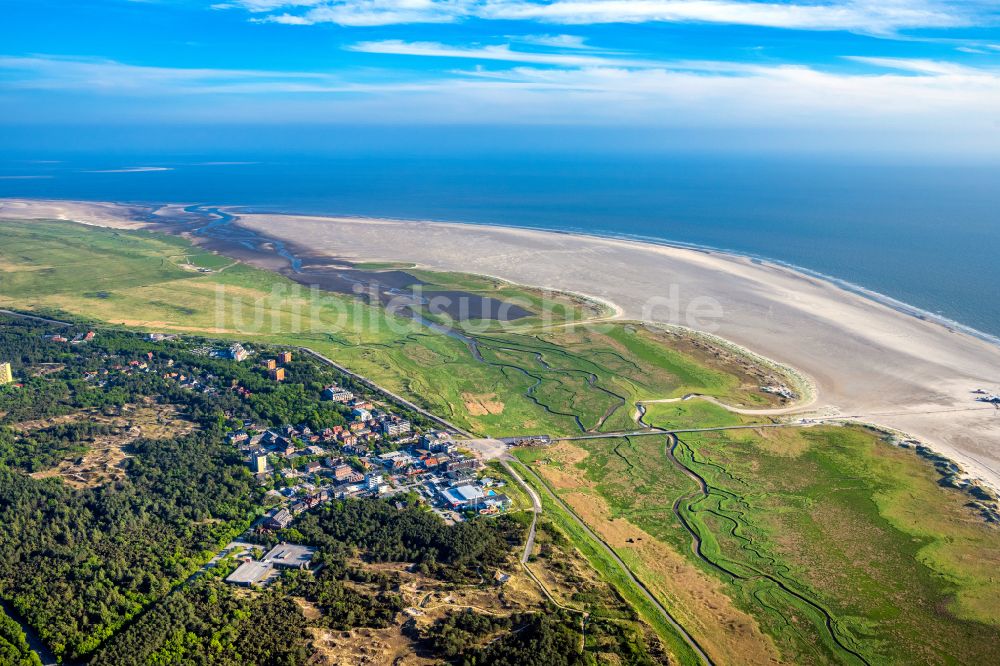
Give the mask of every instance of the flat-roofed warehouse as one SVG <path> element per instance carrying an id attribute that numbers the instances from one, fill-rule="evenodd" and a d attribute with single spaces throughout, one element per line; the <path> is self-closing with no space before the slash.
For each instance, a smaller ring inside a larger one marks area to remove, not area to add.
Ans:
<path id="1" fill-rule="evenodd" d="M 261 583 L 272 571 L 272 566 L 270 562 L 258 561 L 250 560 L 242 564 L 231 574 L 226 578 L 226 582 L 237 585 L 249 587 Z"/>
<path id="2" fill-rule="evenodd" d="M 456 487 L 450 488 L 443 492 L 444 496 L 451 506 L 455 508 L 464 507 L 474 508 L 485 497 L 485 493 L 479 488 L 471 485 L 464 485 Z"/>
<path id="3" fill-rule="evenodd" d="M 292 544 L 283 543 L 276 546 L 263 557 L 263 560 L 269 562 L 275 566 L 285 568 L 308 569 L 312 558 L 316 549 L 311 547 Z"/>

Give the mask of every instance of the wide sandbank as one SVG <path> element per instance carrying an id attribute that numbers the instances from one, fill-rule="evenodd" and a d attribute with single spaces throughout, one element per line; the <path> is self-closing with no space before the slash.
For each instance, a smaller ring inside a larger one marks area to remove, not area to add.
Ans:
<path id="1" fill-rule="evenodd" d="M 300 252 L 350 261 L 410 262 L 423 268 L 484 274 L 519 283 L 585 294 L 615 305 L 618 318 L 679 325 L 714 334 L 798 371 L 814 383 L 817 400 L 806 409 L 819 414 L 849 417 L 910 435 L 962 465 L 968 474 L 1000 490 L 1000 410 L 975 400 L 974 389 L 1000 392 L 1000 346 L 930 320 L 921 319 L 790 268 L 734 255 L 632 241 L 505 227 L 433 222 L 244 213 L 235 223 L 283 241 Z M 90 203 L 0 201 L 0 217 L 73 219 L 99 225 L 133 227 L 137 218 L 134 207 Z"/>

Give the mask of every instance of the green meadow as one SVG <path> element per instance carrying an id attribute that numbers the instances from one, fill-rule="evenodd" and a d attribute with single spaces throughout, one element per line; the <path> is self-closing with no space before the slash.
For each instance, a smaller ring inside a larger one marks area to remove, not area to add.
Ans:
<path id="1" fill-rule="evenodd" d="M 678 662 L 682 664 L 698 664 L 698 658 L 684 640 L 621 568 L 596 540 L 592 537 L 555 501 L 544 483 L 521 465 L 520 472 L 527 483 L 535 489 L 541 500 L 544 514 L 560 532 L 568 538 L 587 561 L 656 632 Z M 603 613 L 592 609 L 588 612 Z"/>
<path id="2" fill-rule="evenodd" d="M 540 449 L 518 453 L 524 462 L 545 461 L 534 466 L 564 497 L 585 507 L 589 497 L 609 508 L 595 523 L 635 527 L 718 582 L 736 608 L 752 616 L 789 663 L 989 663 L 1000 646 L 1000 531 L 984 523 L 968 506 L 969 495 L 939 486 L 937 472 L 914 452 L 891 445 L 876 432 L 853 426 L 731 431 L 685 434 L 673 449 L 674 463 L 665 437 L 612 438 L 571 443 L 578 452 L 565 455 Z M 643 551 L 624 544 L 620 549 L 623 559 L 635 561 L 635 571 L 655 578 L 655 562 L 643 561 Z M 708 627 L 702 637 L 708 643 L 723 640 Z M 686 470 L 705 481 L 705 492 Z"/>
<path id="3" fill-rule="evenodd" d="M 744 376 L 742 366 L 698 348 L 679 353 L 677 335 L 625 323 L 605 323 L 585 328 L 574 323 L 608 314 L 603 307 L 566 294 L 545 293 L 479 276 L 415 271 L 427 291 L 465 291 L 521 304 L 533 313 L 501 331 L 497 323 L 464 322 L 466 339 L 443 334 L 409 318 L 393 316 L 354 297 L 308 289 L 273 272 L 257 269 L 193 247 L 183 239 L 140 231 L 121 231 L 61 222 L 0 222 L 0 303 L 9 308 L 68 315 L 106 324 L 271 343 L 310 346 L 475 432 L 499 436 L 534 433 L 566 434 L 634 429 L 636 400 L 677 397 L 689 392 L 706 393 L 741 404 L 768 404 L 756 378 Z M 685 403 L 679 410 L 702 410 L 696 403 Z"/>

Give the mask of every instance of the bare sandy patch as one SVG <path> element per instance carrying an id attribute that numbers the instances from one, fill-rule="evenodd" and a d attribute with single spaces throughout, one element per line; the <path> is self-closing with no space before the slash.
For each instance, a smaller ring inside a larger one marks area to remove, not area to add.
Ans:
<path id="1" fill-rule="evenodd" d="M 335 666 L 361 664 L 435 664 L 440 662 L 420 655 L 418 645 L 404 633 L 403 627 L 411 623 L 420 630 L 451 613 L 470 608 L 481 614 L 505 617 L 518 612 L 537 611 L 543 601 L 538 588 L 513 561 L 506 573 L 511 577 L 502 587 L 494 584 L 494 571 L 483 571 L 480 581 L 469 584 L 451 584 L 417 573 L 409 564 L 394 562 L 375 563 L 354 559 L 352 565 L 365 570 L 398 576 L 399 584 L 396 590 L 406 605 L 406 610 L 398 615 L 394 626 L 382 629 L 359 628 L 348 631 L 338 631 L 317 627 L 309 629 L 314 653 L 311 663 Z M 309 620 L 320 618 L 319 609 L 304 600 L 295 599 Z M 353 584 L 363 593 L 373 593 L 373 588 L 366 584 Z"/>
<path id="2" fill-rule="evenodd" d="M 255 214 L 239 216 L 238 224 L 293 243 L 308 237 L 312 252 L 355 261 L 378 255 L 388 261 L 407 261 L 432 270 L 475 271 L 511 282 L 595 296 L 618 304 L 623 318 L 672 324 L 699 299 L 716 303 L 721 316 L 680 322 L 715 335 L 791 369 L 818 389 L 817 409 L 836 411 L 913 435 L 960 463 L 973 475 L 1000 489 L 1000 425 L 987 410 L 976 410 L 968 391 L 980 387 L 996 387 L 996 376 L 988 370 L 1000 366 L 1000 347 L 933 320 L 933 316 L 916 317 L 828 282 L 779 265 L 728 254 L 630 241 L 512 228 L 413 221 Z M 652 307 L 655 299 L 671 301 L 676 289 L 676 307 Z M 396 241 L 386 247 L 387 234 Z"/>
<path id="3" fill-rule="evenodd" d="M 121 229 L 144 229 L 148 224 L 138 220 L 147 213 L 145 208 L 105 202 L 17 199 L 0 199 L 0 217 L 12 219 L 29 220 L 38 219 L 75 221 L 84 224 Z"/>
<path id="4" fill-rule="evenodd" d="M 53 267 L 48 265 L 20 263 L 3 260 L 0 260 L 0 272 L 7 272 L 5 273 L 18 272 L 42 271 L 51 269 Z"/>
<path id="5" fill-rule="evenodd" d="M 399 627 L 390 627 L 383 629 L 356 629 L 349 631 L 336 631 L 319 628 L 309 628 L 312 638 L 311 645 L 314 651 L 309 663 L 327 666 L 349 666 L 368 665 L 373 666 L 438 664 L 435 660 L 420 657 L 415 653 L 412 641 L 403 635 Z"/>
<path id="6" fill-rule="evenodd" d="M 470 415 L 474 416 L 495 415 L 500 414 L 504 411 L 505 405 L 502 401 L 497 400 L 497 396 L 495 393 L 485 394 L 479 394 L 463 393 L 462 397 L 466 409 Z"/>
<path id="7" fill-rule="evenodd" d="M 25 431 L 85 420 L 112 426 L 116 432 L 96 437 L 85 453 L 64 460 L 52 468 L 31 474 L 32 478 L 40 479 L 57 477 L 75 489 L 92 488 L 123 479 L 126 475 L 122 465 L 128 456 L 123 449 L 138 439 L 165 439 L 189 433 L 194 430 L 195 424 L 179 416 L 177 408 L 172 405 L 147 405 L 125 410 L 121 416 L 107 416 L 93 410 L 48 419 L 18 423 L 14 428 Z"/>
<path id="8" fill-rule="evenodd" d="M 302 597 L 294 597 L 293 601 L 298 605 L 306 619 L 311 621 L 319 619 L 322 615 L 320 609 L 314 604 Z"/>

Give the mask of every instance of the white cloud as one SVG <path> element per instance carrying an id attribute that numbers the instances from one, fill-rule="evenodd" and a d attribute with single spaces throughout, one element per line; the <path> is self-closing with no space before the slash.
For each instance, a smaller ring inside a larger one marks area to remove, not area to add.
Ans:
<path id="1" fill-rule="evenodd" d="M 282 14 L 271 14 L 256 21 L 303 25 L 330 23 L 346 26 L 372 26 L 419 23 L 447 23 L 470 15 L 471 0 L 302 0 L 288 2 L 278 0 L 236 0 L 235 4 L 239 5 L 252 12 L 260 13 L 282 9 Z M 309 8 L 302 13 L 292 14 L 288 12 L 297 8 Z"/>
<path id="2" fill-rule="evenodd" d="M 808 30 L 841 30 L 885 35 L 913 28 L 945 28 L 998 23 L 1000 15 L 996 4 L 987 0 L 822 0 L 811 2 L 770 2 L 747 0 L 558 0 L 542 1 L 520 0 L 231 0 L 215 7 L 241 7 L 251 12 L 268 14 L 262 21 L 303 24 L 330 23 L 353 26 L 451 22 L 462 19 L 513 20 L 565 25 L 580 24 L 669 22 L 714 23 Z"/>
<path id="3" fill-rule="evenodd" d="M 43 56 L 0 56 L 0 71 L 6 71 L 5 86 L 9 89 L 72 90 L 96 93 L 133 94 L 150 94 L 233 89 L 242 86 L 291 86 L 330 80 L 329 75 L 313 72 L 285 72 L 243 69 L 181 68 L 138 66 L 105 59 L 81 57 Z"/>
<path id="4" fill-rule="evenodd" d="M 535 35 L 516 35 L 506 36 L 510 40 L 519 43 L 565 49 L 593 50 L 595 48 L 587 44 L 587 40 L 583 36 L 564 34 L 539 34 Z"/>
<path id="5" fill-rule="evenodd" d="M 356 43 L 345 48 L 357 52 L 414 56 L 452 58 L 539 64 L 566 67 L 587 67 L 602 66 L 625 67 L 664 67 L 664 62 L 573 53 L 543 53 L 512 50 L 509 45 L 490 45 L 471 47 L 456 47 L 433 42 L 407 42 L 399 40 L 385 40 Z"/>
<path id="6" fill-rule="evenodd" d="M 304 17 L 285 13 L 285 14 L 272 15 L 265 18 L 252 18 L 250 22 L 261 23 L 272 23 L 288 25 L 310 25 L 313 23 Z"/>
<path id="7" fill-rule="evenodd" d="M 970 24 L 972 17 L 957 4 L 927 0 L 855 0 L 814 3 L 749 2 L 734 0 L 557 0 L 548 3 L 526 2 L 515 0 L 486 0 L 481 12 L 483 16 L 500 19 L 531 20 L 567 24 L 672 22 L 721 23 L 810 30 L 842 30 L 881 33 L 916 27 L 950 27 Z"/>
<path id="8" fill-rule="evenodd" d="M 0 56 L 0 72 L 8 96 L 4 120 L 28 123 L 53 118 L 52 109 L 73 108 L 73 121 L 99 120 L 228 123 L 332 123 L 458 125 L 464 124 L 584 126 L 641 131 L 675 131 L 708 140 L 713 136 L 762 136 L 790 148 L 816 147 L 877 152 L 888 148 L 933 154 L 948 152 L 1000 157 L 1000 69 L 965 67 L 929 60 L 852 56 L 863 69 L 850 73 L 824 71 L 801 65 L 763 65 L 710 61 L 679 61 L 638 68 L 597 64 L 569 68 L 525 61 L 506 68 L 432 74 L 417 80 L 388 82 L 373 70 L 358 70 L 352 74 L 146 67 L 106 60 Z M 57 101 L 40 104 L 35 97 L 22 97 L 19 110 L 8 95 L 23 88 L 42 89 Z M 400 43 L 399 50 L 446 50 L 452 47 Z M 497 62 L 511 57 L 507 51 L 497 54 Z"/>
<path id="9" fill-rule="evenodd" d="M 296 112 L 275 117 L 329 113 L 321 96 L 336 96 L 338 118 L 363 109 L 378 108 L 377 118 L 422 122 L 523 121 L 641 125 L 712 124 L 718 125 L 805 124 L 821 129 L 851 122 L 887 123 L 896 118 L 918 119 L 927 126 L 949 126 L 958 131 L 992 128 L 984 137 L 1000 137 L 994 122 L 1000 112 L 1000 69 L 973 68 L 932 60 L 853 56 L 848 58 L 873 69 L 854 73 L 828 72 L 801 65 L 765 65 L 712 61 L 675 61 L 632 67 L 584 54 L 533 54 L 511 51 L 508 46 L 470 48 L 450 47 L 432 43 L 372 42 L 355 46 L 371 52 L 522 62 L 520 66 L 486 72 L 479 70 L 428 75 L 420 80 L 388 82 L 367 70 L 351 77 L 318 72 L 144 67 L 104 59 L 0 56 L 0 68 L 8 91 L 32 87 L 90 99 L 110 95 L 130 96 L 154 107 L 184 95 L 211 95 L 254 100 L 253 104 L 240 103 L 244 113 L 268 115 L 268 106 L 287 104 Z M 574 57 L 578 66 L 550 68 L 548 58 Z M 214 105 L 188 104 L 210 112 Z"/>
<path id="10" fill-rule="evenodd" d="M 935 75 L 972 76 L 990 75 L 983 70 L 979 70 L 954 63 L 924 59 L 908 58 L 849 56 L 844 56 L 849 60 L 882 68 L 911 72 L 920 74 Z"/>
<path id="11" fill-rule="evenodd" d="M 232 0 L 230 1 L 211 5 L 211 9 L 230 9 L 239 7 L 251 12 L 260 13 L 280 9 L 310 7 L 325 4 L 328 0 Z"/>

